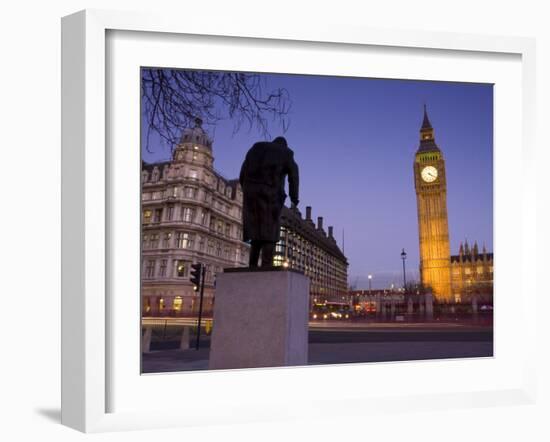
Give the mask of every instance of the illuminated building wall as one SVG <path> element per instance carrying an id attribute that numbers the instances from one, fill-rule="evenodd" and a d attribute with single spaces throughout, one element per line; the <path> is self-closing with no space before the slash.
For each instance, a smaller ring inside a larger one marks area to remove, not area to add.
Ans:
<path id="1" fill-rule="evenodd" d="M 488 303 L 492 303 L 493 291 L 493 254 L 488 252 L 484 246 L 480 254 L 477 243 L 470 248 L 466 240 L 465 244 L 460 244 L 459 254 L 451 256 L 451 266 L 452 288 L 455 302 L 470 302 L 472 296 L 476 295 L 478 302 Z"/>
<path id="2" fill-rule="evenodd" d="M 443 153 L 435 142 L 434 131 L 424 108 L 424 117 L 420 132 L 420 144 L 416 152 L 413 169 L 417 201 L 420 259 L 420 272 L 422 285 L 432 288 L 436 301 L 443 302 L 469 302 L 472 293 L 487 300 L 490 295 L 492 302 L 493 280 L 493 255 L 485 250 L 480 254 L 476 243 L 471 250 L 466 242 L 465 248 L 461 243 L 459 255 L 450 256 L 450 246 L 447 207 L 447 188 L 445 164 Z"/>
<path id="3" fill-rule="evenodd" d="M 152 164 L 142 163 L 142 309 L 143 316 L 184 316 L 195 315 L 198 311 L 199 297 L 189 280 L 191 263 L 202 262 L 206 267 L 205 299 L 202 310 L 208 315 L 212 311 L 214 291 L 215 274 L 226 267 L 240 267 L 248 265 L 249 246 L 242 242 L 242 192 L 237 180 L 227 180 L 213 169 L 212 142 L 197 119 L 195 128 L 185 130 L 179 145 L 175 148 L 170 161 Z"/>
<path id="4" fill-rule="evenodd" d="M 274 265 L 283 266 L 301 271 L 310 278 L 310 290 L 311 302 L 336 301 L 347 297 L 347 271 L 348 263 L 346 258 L 339 248 L 333 235 L 333 230 L 332 226 L 328 228 L 328 235 L 323 228 L 323 218 L 319 216 L 317 225 L 311 220 L 311 207 L 306 207 L 306 218 L 304 219 L 296 208 L 290 209 L 284 206 L 281 221 L 281 233 L 280 240 L 276 246 Z"/>

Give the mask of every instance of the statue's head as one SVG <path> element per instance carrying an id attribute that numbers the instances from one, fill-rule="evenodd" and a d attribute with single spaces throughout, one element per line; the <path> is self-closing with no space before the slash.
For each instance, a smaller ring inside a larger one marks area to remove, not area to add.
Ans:
<path id="1" fill-rule="evenodd" d="M 281 145 L 285 147 L 289 147 L 288 146 L 287 142 L 285 138 L 281 136 L 277 137 L 273 140 L 273 143 Z"/>

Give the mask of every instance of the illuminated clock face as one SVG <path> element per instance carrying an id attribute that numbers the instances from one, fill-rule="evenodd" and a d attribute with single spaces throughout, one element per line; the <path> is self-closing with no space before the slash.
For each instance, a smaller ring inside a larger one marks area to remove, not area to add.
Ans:
<path id="1" fill-rule="evenodd" d="M 424 181 L 429 183 L 434 181 L 436 180 L 438 176 L 438 172 L 436 168 L 432 166 L 427 166 L 423 168 L 421 172 L 421 176 Z"/>

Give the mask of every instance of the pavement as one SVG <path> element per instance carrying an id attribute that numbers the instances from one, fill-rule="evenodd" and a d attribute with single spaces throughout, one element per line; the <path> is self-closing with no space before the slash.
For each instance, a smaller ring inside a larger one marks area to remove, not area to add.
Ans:
<path id="1" fill-rule="evenodd" d="M 424 360 L 435 359 L 493 357 L 493 327 L 486 327 L 452 324 L 416 324 L 398 325 L 394 324 L 374 327 L 345 327 L 311 328 L 309 335 L 309 365 Z M 210 342 L 208 336 L 203 336 L 200 349 L 178 350 L 169 346 L 177 347 L 178 343 L 153 343 L 151 352 L 142 354 L 142 373 L 159 373 L 208 369 L 208 363 Z"/>

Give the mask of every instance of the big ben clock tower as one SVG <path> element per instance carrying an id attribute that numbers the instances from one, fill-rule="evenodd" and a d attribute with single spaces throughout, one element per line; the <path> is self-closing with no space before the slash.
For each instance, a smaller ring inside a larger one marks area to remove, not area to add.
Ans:
<path id="1" fill-rule="evenodd" d="M 420 130 L 420 145 L 415 155 L 414 168 L 414 174 L 417 202 L 420 254 L 420 272 L 422 284 L 432 287 L 435 299 L 450 301 L 452 298 L 451 289 L 450 252 L 446 194 L 446 175 L 443 154 L 435 142 L 434 133 L 424 105 L 424 116 L 422 126 Z"/>

